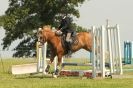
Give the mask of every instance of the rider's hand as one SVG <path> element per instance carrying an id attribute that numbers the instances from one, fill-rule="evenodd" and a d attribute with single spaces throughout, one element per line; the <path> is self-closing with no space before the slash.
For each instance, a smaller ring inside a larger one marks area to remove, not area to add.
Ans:
<path id="1" fill-rule="evenodd" d="M 57 30 L 56 33 L 57 35 L 61 35 L 63 33 L 59 30 Z"/>

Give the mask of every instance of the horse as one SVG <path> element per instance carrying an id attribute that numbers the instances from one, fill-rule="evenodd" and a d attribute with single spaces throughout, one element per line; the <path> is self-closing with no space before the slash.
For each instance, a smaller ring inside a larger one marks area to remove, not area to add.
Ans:
<path id="1" fill-rule="evenodd" d="M 50 25 L 46 25 L 44 26 L 43 26 L 41 30 L 38 31 L 38 36 L 41 43 L 44 44 L 46 42 L 51 45 L 51 53 L 50 60 L 45 70 L 47 72 L 49 71 L 50 65 L 53 61 L 55 56 L 57 56 L 58 60 L 55 72 L 54 73 L 57 77 L 59 74 L 59 72 L 60 68 L 59 70 L 62 61 L 62 57 L 67 54 L 65 52 L 66 48 L 64 46 L 63 48 L 61 37 L 57 35 L 56 34 L 56 33 L 52 31 L 52 29 Z M 84 49 L 90 52 L 92 51 L 92 37 L 91 32 L 81 32 L 77 33 L 76 37 L 78 41 L 78 43 L 77 44 L 73 44 L 71 47 L 71 51 L 74 52 L 75 52 L 82 48 L 83 49 Z"/>

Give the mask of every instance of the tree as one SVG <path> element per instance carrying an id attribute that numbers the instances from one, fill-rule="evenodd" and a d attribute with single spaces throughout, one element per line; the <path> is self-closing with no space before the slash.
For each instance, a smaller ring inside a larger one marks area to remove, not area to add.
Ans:
<path id="1" fill-rule="evenodd" d="M 14 41 L 18 39 L 20 40 L 20 42 L 16 47 L 14 50 L 16 50 L 16 51 L 13 56 L 18 56 L 20 57 L 25 55 L 26 56 L 30 55 L 35 49 L 35 47 L 37 39 L 36 34 L 33 32 L 35 31 L 40 27 L 43 25 L 45 25 L 49 24 L 55 27 L 56 27 L 59 25 L 59 21 L 64 14 L 69 14 L 73 16 L 78 18 L 80 16 L 79 13 L 78 8 L 75 8 L 82 4 L 85 0 L 9 0 L 9 8 L 6 10 L 5 15 L 0 17 L 1 21 L 0 20 L 0 25 L 2 25 L 4 27 L 6 36 L 3 39 L 3 44 L 2 42 L 3 48 L 3 49 L 7 49 L 11 44 Z M 22 49 L 23 47 L 23 51 Z"/>

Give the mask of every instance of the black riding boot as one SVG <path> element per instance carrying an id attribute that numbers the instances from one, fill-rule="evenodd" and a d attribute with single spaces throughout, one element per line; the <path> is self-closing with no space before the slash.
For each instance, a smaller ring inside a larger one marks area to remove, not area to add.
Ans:
<path id="1" fill-rule="evenodd" d="M 71 47 L 71 43 L 69 41 L 68 46 L 68 55 L 71 55 L 72 54 Z"/>

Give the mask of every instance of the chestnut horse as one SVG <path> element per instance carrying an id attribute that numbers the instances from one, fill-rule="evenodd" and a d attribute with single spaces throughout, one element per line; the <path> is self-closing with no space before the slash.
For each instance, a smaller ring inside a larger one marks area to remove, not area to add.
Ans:
<path id="1" fill-rule="evenodd" d="M 58 75 L 59 71 L 59 67 L 61 63 L 62 59 L 62 57 L 66 54 L 65 51 L 66 50 L 65 47 L 64 48 L 61 41 L 61 37 L 57 35 L 56 34 L 56 33 L 52 31 L 51 26 L 47 25 L 45 27 L 44 25 L 42 29 L 38 31 L 38 36 L 40 40 L 40 41 L 42 44 L 46 42 L 51 45 L 51 55 L 49 65 L 48 63 L 46 70 L 45 70 L 47 73 L 50 67 L 50 65 L 53 61 L 55 56 L 57 56 L 58 60 L 57 67 L 55 73 L 55 75 Z M 91 32 L 79 32 L 78 34 L 77 32 L 77 36 L 76 34 L 78 40 L 78 44 L 71 45 L 73 46 L 71 48 L 72 52 L 75 52 L 82 48 L 86 50 L 91 52 L 92 48 L 92 39 Z"/>

